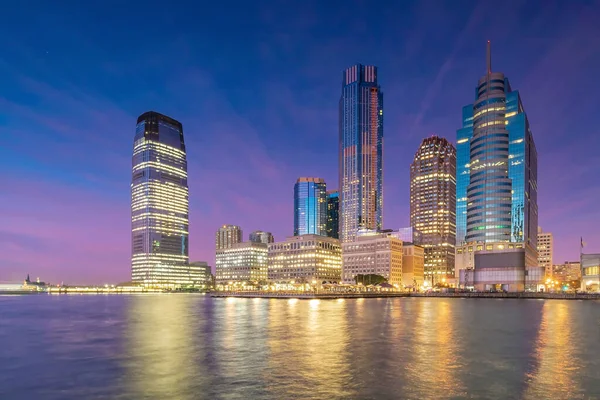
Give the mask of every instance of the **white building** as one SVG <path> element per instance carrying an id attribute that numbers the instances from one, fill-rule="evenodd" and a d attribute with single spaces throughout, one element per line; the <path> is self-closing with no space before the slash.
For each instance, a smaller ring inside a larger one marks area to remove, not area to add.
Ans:
<path id="1" fill-rule="evenodd" d="M 232 244 L 230 248 L 220 249 L 216 250 L 216 284 L 228 284 L 229 282 L 250 283 L 257 283 L 267 280 L 267 255 L 268 253 L 267 244 L 262 243 L 245 242 Z"/>
<path id="2" fill-rule="evenodd" d="M 373 233 L 357 236 L 354 242 L 343 243 L 342 248 L 343 261 L 342 266 L 342 279 L 344 283 L 355 283 L 354 277 L 357 275 L 372 274 L 380 275 L 386 278 L 390 284 L 402 285 L 402 270 L 403 244 L 401 240 L 394 236 L 387 233 Z"/>
<path id="3" fill-rule="evenodd" d="M 288 237 L 285 241 L 268 244 L 268 278 L 270 282 L 283 284 L 294 283 L 308 283 L 339 282 L 341 277 L 341 247 L 338 239 L 317 235 L 303 235 L 299 236 Z"/>
<path id="4" fill-rule="evenodd" d="M 552 278 L 553 254 L 553 237 L 552 233 L 547 232 L 543 232 L 541 227 L 538 227 L 537 239 L 538 261 L 538 265 L 545 268 L 545 273 L 547 278 Z"/>

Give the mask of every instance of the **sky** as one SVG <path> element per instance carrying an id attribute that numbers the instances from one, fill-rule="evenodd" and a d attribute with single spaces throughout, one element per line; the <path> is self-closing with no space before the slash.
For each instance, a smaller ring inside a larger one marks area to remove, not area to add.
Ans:
<path id="1" fill-rule="evenodd" d="M 272 231 L 277 241 L 293 234 L 293 186 L 299 175 L 324 177 L 330 190 L 337 188 L 338 103 L 341 92 L 342 70 L 355 63 L 377 65 L 384 98 L 384 227 L 395 229 L 409 225 L 409 166 L 422 139 L 435 134 L 456 142 L 456 131 L 461 125 L 461 108 L 474 100 L 476 82 L 485 72 L 485 41 L 492 40 L 492 70 L 504 72 L 523 99 L 537 147 L 539 162 L 539 224 L 555 235 L 554 263 L 578 259 L 580 236 L 588 244 L 584 251 L 600 251 L 600 96 L 600 4 L 596 1 L 399 1 L 321 1 L 283 2 L 222 0 L 218 2 L 26 1 L 5 3 L 0 24 L 0 282 L 22 280 L 27 273 L 47 281 L 86 284 L 129 281 L 130 270 L 130 194 L 132 146 L 137 116 L 152 109 L 183 122 L 187 150 L 190 199 L 190 260 L 214 262 L 214 234 L 221 224 L 241 225 L 245 237 L 254 230 Z"/>

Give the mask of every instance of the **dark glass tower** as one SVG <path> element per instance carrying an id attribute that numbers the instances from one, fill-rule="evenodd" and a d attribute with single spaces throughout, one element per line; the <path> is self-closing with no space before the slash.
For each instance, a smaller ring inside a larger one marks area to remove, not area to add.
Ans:
<path id="1" fill-rule="evenodd" d="M 445 279 L 454 279 L 454 273 L 456 230 L 455 224 L 456 216 L 456 151 L 453 145 L 444 138 L 433 136 L 423 140 L 415 155 L 410 172 L 410 218 L 412 230 L 420 232 L 420 237 L 415 243 L 424 247 L 424 265 L 425 279 L 437 283 Z"/>
<path id="2" fill-rule="evenodd" d="M 380 230 L 383 224 L 383 95 L 378 82 L 377 67 L 357 64 L 343 71 L 342 80 L 342 92 L 339 105 L 339 158 L 340 222 L 340 241 L 345 242 L 353 242 L 359 229 Z"/>
<path id="3" fill-rule="evenodd" d="M 328 191 L 327 194 L 327 227 L 326 225 L 327 236 L 334 238 L 339 239 L 339 191 Z"/>
<path id="4" fill-rule="evenodd" d="M 132 281 L 149 286 L 178 286 L 192 284 L 199 279 L 189 267 L 188 248 L 188 197 L 187 164 L 182 124 L 167 116 L 151 111 L 143 114 L 138 118 L 134 140 L 132 164 L 131 202 L 132 224 Z"/>
<path id="5" fill-rule="evenodd" d="M 314 178 L 301 177 L 297 181 L 294 187 L 294 236 L 313 234 L 327 236 L 326 228 L 327 222 L 327 202 L 326 185 L 324 180 L 320 178 Z"/>

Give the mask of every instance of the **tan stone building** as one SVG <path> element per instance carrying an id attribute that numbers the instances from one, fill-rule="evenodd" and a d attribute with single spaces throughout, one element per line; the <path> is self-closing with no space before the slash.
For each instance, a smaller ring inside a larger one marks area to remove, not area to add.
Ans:
<path id="1" fill-rule="evenodd" d="M 354 242 L 343 243 L 342 248 L 343 263 L 342 274 L 342 282 L 351 284 L 355 282 L 354 277 L 360 274 L 375 274 L 380 275 L 386 278 L 390 284 L 402 286 L 402 272 L 403 244 L 401 240 L 394 236 L 387 233 L 378 233 L 370 232 L 361 236 L 358 236 Z"/>
<path id="2" fill-rule="evenodd" d="M 409 243 L 403 243 L 402 272 L 402 286 L 409 288 L 419 288 L 423 286 L 424 278 L 424 248 L 420 246 Z"/>

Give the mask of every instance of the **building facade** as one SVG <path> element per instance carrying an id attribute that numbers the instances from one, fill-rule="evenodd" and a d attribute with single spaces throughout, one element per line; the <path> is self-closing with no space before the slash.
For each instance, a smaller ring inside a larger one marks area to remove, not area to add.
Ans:
<path id="1" fill-rule="evenodd" d="M 216 248 L 217 250 L 229 248 L 233 246 L 234 244 L 243 242 L 243 233 L 242 229 L 238 226 L 234 225 L 224 225 L 218 229 L 215 236 Z"/>
<path id="2" fill-rule="evenodd" d="M 340 238 L 342 243 L 354 241 L 358 230 L 362 228 L 380 230 L 383 225 L 383 94 L 379 85 L 377 67 L 357 64 L 346 69 L 342 75 L 342 92 L 339 105 L 339 158 Z"/>
<path id="3" fill-rule="evenodd" d="M 552 233 L 548 232 L 543 232 L 542 228 L 538 227 L 537 239 L 538 261 L 538 265 L 545 268 L 546 274 L 546 278 L 552 278 L 553 274 L 553 237 Z"/>
<path id="4" fill-rule="evenodd" d="M 339 239 L 339 193 L 336 189 L 336 191 L 327 191 L 327 217 L 326 232 L 328 237 Z"/>
<path id="5" fill-rule="evenodd" d="M 285 241 L 268 244 L 268 278 L 271 283 L 281 284 L 300 283 L 316 284 L 331 283 L 339 283 L 341 275 L 341 249 L 339 240 L 320 235 L 304 235 L 289 237 Z"/>
<path id="6" fill-rule="evenodd" d="M 415 243 L 420 243 L 422 236 L 420 232 L 412 227 L 407 227 L 403 228 L 399 228 L 397 231 L 389 230 L 390 234 L 398 238 L 404 242 Z M 386 232 L 385 230 L 381 232 Z"/>
<path id="7" fill-rule="evenodd" d="M 147 286 L 164 286 L 173 287 L 192 284 L 196 279 L 189 266 L 188 247 L 189 223 L 189 213 L 186 150 L 184 142 L 183 128 L 181 123 L 165 115 L 150 111 L 138 117 L 133 147 L 131 193 L 132 240 L 131 271 L 132 281 Z"/>
<path id="8" fill-rule="evenodd" d="M 424 277 L 425 249 L 422 247 L 405 241 L 403 244 L 402 269 L 402 285 L 406 288 L 417 290 L 423 286 L 424 282 Z"/>
<path id="9" fill-rule="evenodd" d="M 198 287 L 202 289 L 206 289 L 214 287 L 213 277 L 211 269 L 207 262 L 201 261 L 196 261 L 194 262 L 190 262 L 190 270 L 192 270 L 194 275 L 197 279 L 193 284 L 194 287 Z"/>
<path id="10" fill-rule="evenodd" d="M 351 284 L 355 283 L 355 275 L 373 274 L 380 275 L 386 278 L 389 284 L 400 286 L 402 283 L 402 274 L 403 242 L 396 237 L 387 233 L 373 233 L 358 235 L 353 242 L 342 243 L 342 253 L 343 257 L 342 268 L 342 279 L 344 283 Z"/>
<path id="11" fill-rule="evenodd" d="M 509 282 L 511 276 L 537 276 L 538 255 L 537 250 L 537 226 L 538 218 L 537 195 L 537 152 L 527 116 L 518 91 L 512 90 L 507 77 L 501 72 L 491 72 L 491 49 L 488 41 L 487 72 L 478 82 L 475 101 L 472 106 L 472 136 L 469 138 L 469 113 L 463 109 L 463 128 L 457 132 L 459 145 L 459 169 L 460 183 L 457 189 L 457 221 L 461 224 L 465 204 L 462 189 L 464 171 L 469 170 L 469 183 L 466 190 L 466 228 L 464 242 L 459 235 L 458 241 L 466 245 L 485 246 L 492 244 L 494 251 L 510 253 L 506 256 L 490 257 L 475 257 L 475 276 L 495 287 L 523 287 Z M 514 248 L 520 243 L 524 252 L 523 265 L 516 265 L 509 244 Z M 506 271 L 499 273 L 492 273 L 485 260 L 499 268 L 498 261 L 511 259 Z M 469 164 L 464 163 L 465 157 L 466 143 L 469 143 Z M 505 276 L 508 281 L 491 283 L 495 279 L 504 279 Z"/>
<path id="12" fill-rule="evenodd" d="M 582 276 L 581 264 L 580 261 L 565 261 L 563 264 L 553 265 L 551 279 L 556 282 L 563 287 L 563 286 L 572 282 L 578 282 L 581 280 Z M 580 287 L 574 287 L 571 289 L 577 289 Z"/>
<path id="13" fill-rule="evenodd" d="M 267 278 L 267 267 L 268 245 L 263 243 L 244 242 L 231 244 L 228 248 L 217 249 L 216 254 L 216 285 L 247 284 L 260 284 L 266 282 Z"/>
<path id="14" fill-rule="evenodd" d="M 456 158 L 457 160 L 456 183 L 456 246 L 466 244 L 467 216 L 467 190 L 470 180 L 470 142 L 473 136 L 473 103 L 462 108 L 462 127 L 457 132 Z"/>
<path id="15" fill-rule="evenodd" d="M 411 168 L 410 179 L 410 220 L 413 230 L 421 232 L 421 237 L 417 243 L 425 249 L 425 278 L 433 284 L 450 279 L 454 279 L 454 267 L 456 232 L 456 151 L 453 145 L 444 138 L 433 136 L 423 140 L 415 155 Z"/>
<path id="16" fill-rule="evenodd" d="M 581 254 L 580 258 L 580 262 L 582 271 L 581 284 L 581 290 L 592 292 L 600 292 L 600 253 L 595 254 Z"/>
<path id="17" fill-rule="evenodd" d="M 326 184 L 324 180 L 320 178 L 306 177 L 300 177 L 297 181 L 294 187 L 294 236 L 313 234 L 327 236 L 327 197 Z"/>
<path id="18" fill-rule="evenodd" d="M 255 231 L 249 234 L 249 240 L 250 242 L 259 243 L 266 243 L 264 244 L 272 243 L 274 242 L 274 238 L 271 232 L 257 231 Z"/>

